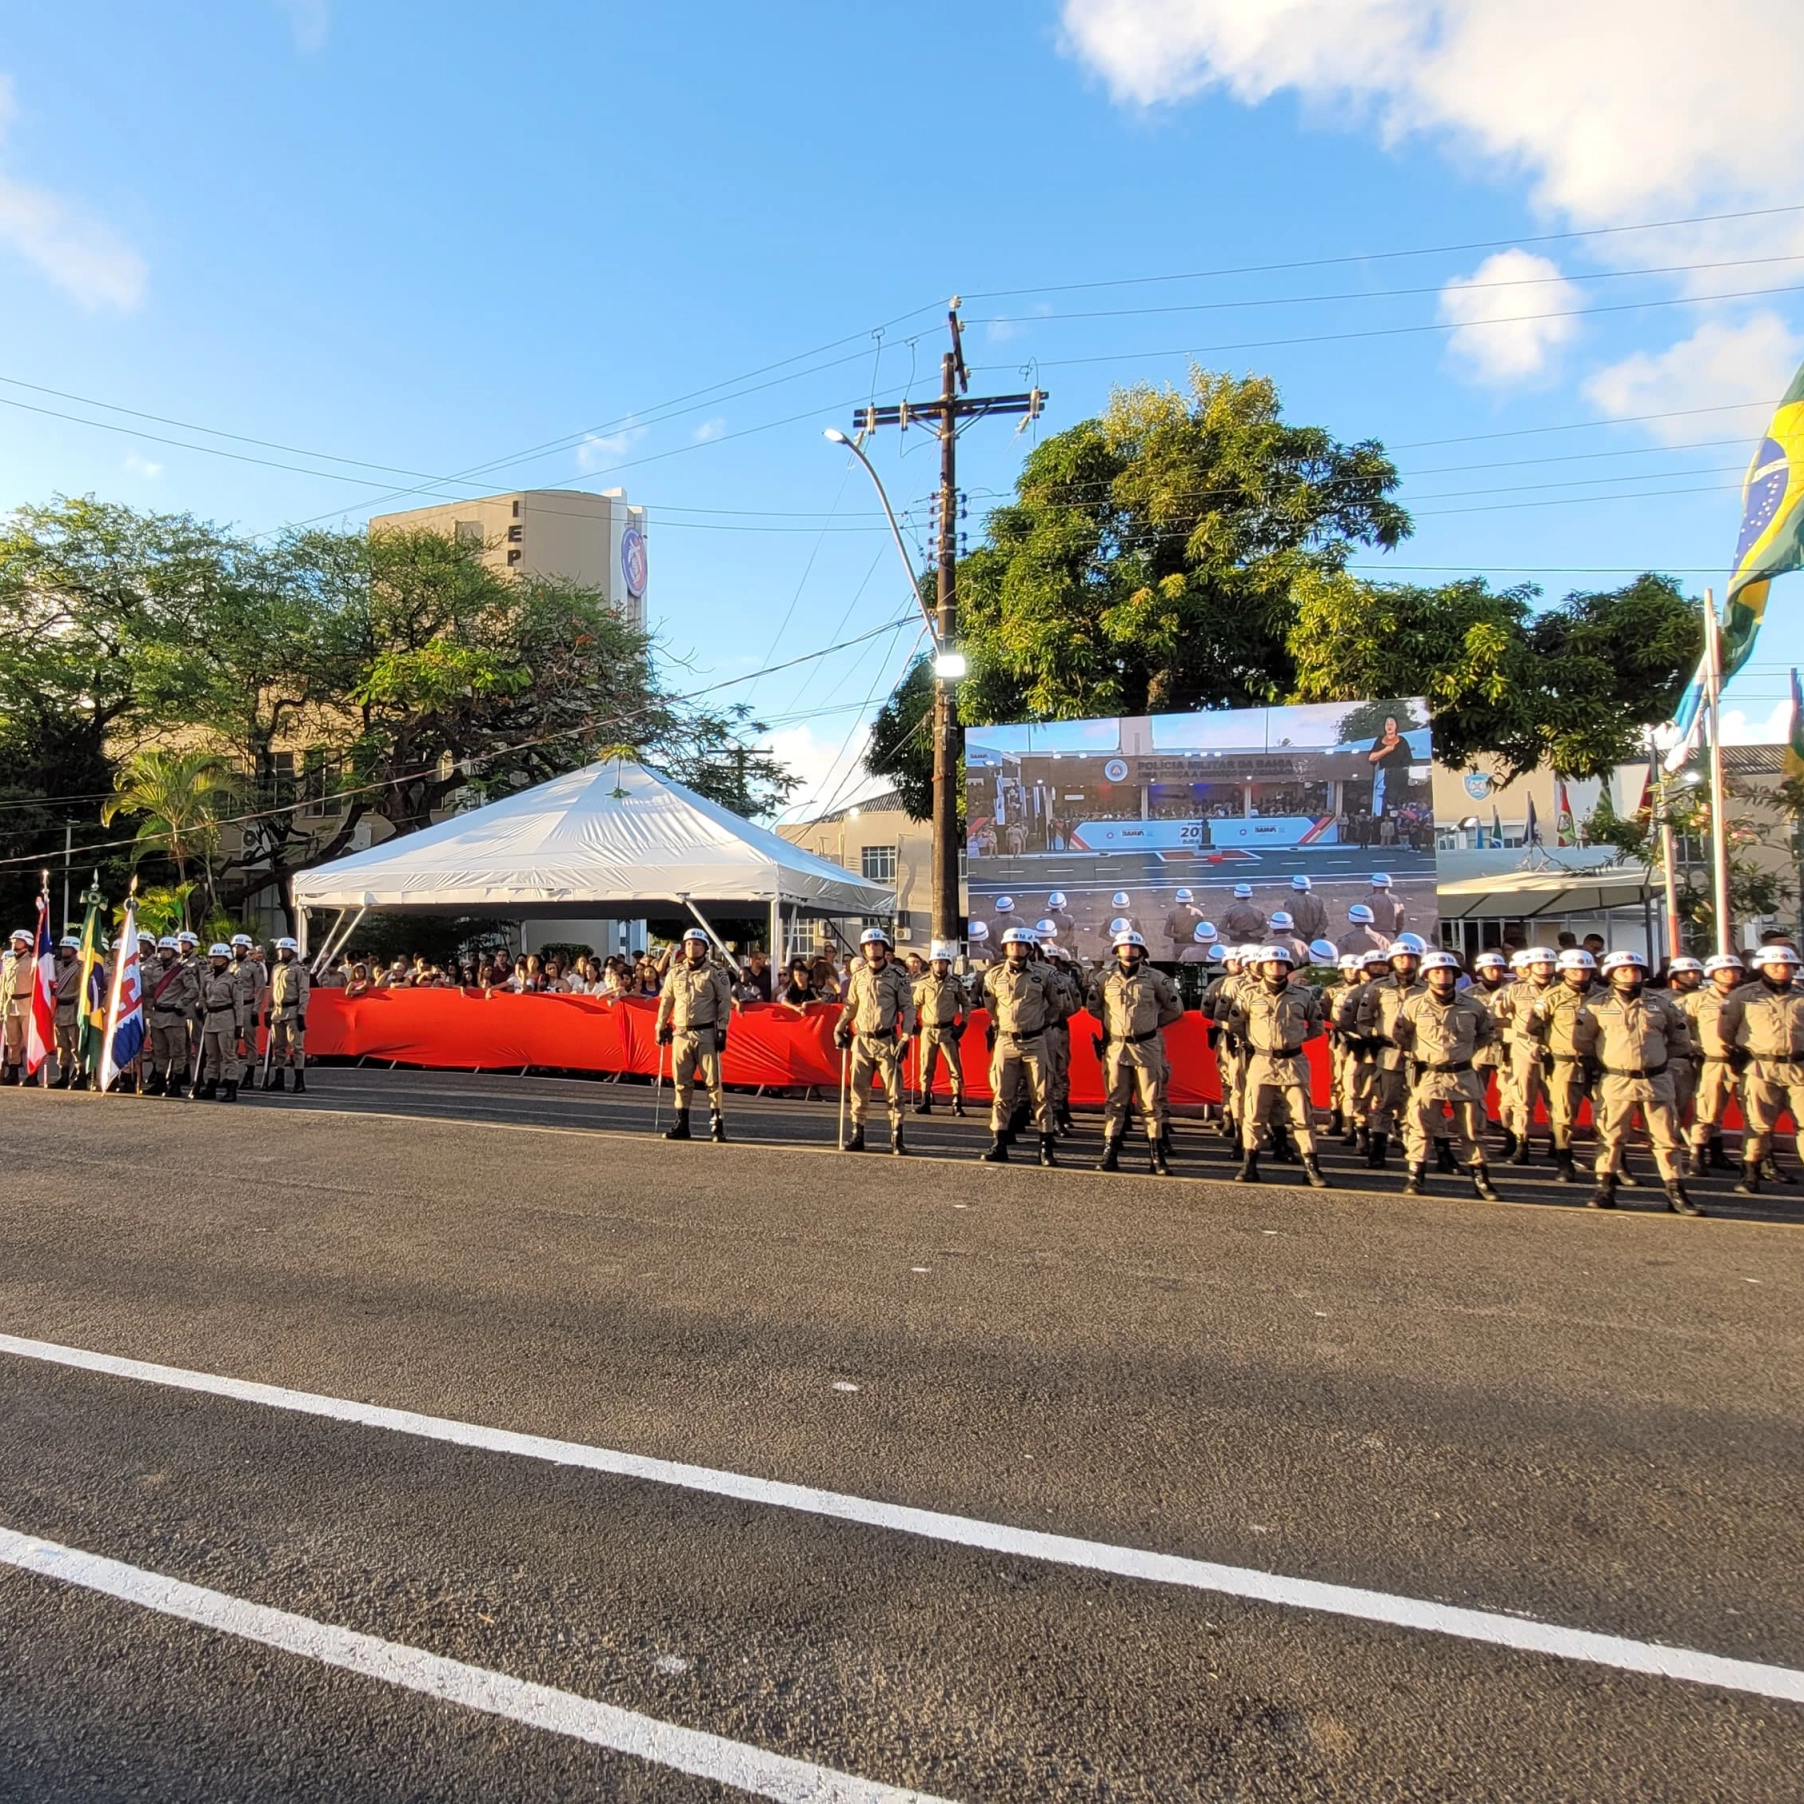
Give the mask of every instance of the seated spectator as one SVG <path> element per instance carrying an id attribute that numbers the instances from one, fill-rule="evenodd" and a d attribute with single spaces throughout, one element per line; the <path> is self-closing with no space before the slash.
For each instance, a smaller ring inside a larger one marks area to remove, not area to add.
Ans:
<path id="1" fill-rule="evenodd" d="M 376 986 L 371 980 L 368 966 L 359 961 L 350 967 L 344 986 L 347 999 L 370 993 Z"/>

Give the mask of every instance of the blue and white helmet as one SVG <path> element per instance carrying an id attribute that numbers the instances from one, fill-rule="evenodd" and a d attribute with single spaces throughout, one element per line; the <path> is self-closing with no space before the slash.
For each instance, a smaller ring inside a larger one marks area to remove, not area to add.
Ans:
<path id="1" fill-rule="evenodd" d="M 1340 956 L 1332 941 L 1323 938 L 1311 942 L 1309 948 L 1312 964 L 1319 967 L 1332 968 L 1341 963 Z"/>
<path id="2" fill-rule="evenodd" d="M 1130 897 L 1126 891 L 1116 891 L 1111 898 L 1111 906 L 1118 910 L 1123 910 L 1130 906 Z"/>
<path id="3" fill-rule="evenodd" d="M 1234 886 L 1233 894 L 1238 899 L 1250 900 L 1254 893 L 1251 884 L 1239 883 Z"/>
<path id="4" fill-rule="evenodd" d="M 1286 911 L 1279 910 L 1272 913 L 1269 923 L 1274 930 L 1281 932 L 1287 932 L 1295 930 L 1292 916 Z"/>
<path id="5" fill-rule="evenodd" d="M 997 914 L 1013 913 L 1015 906 L 1014 899 L 1010 896 L 1002 895 L 997 898 L 995 906 Z"/>
<path id="6" fill-rule="evenodd" d="M 1053 891 L 1048 895 L 1047 906 L 1052 909 L 1061 910 L 1067 906 L 1067 900 L 1065 894 L 1061 891 Z"/>
<path id="7" fill-rule="evenodd" d="M 1175 901 L 1180 904 L 1191 904 L 1194 899 L 1192 890 L 1187 887 L 1179 887 L 1175 893 Z"/>
<path id="8" fill-rule="evenodd" d="M 1035 925 L 1035 930 L 1041 941 L 1056 939 L 1058 929 L 1056 923 L 1049 918 L 1038 921 Z"/>
<path id="9" fill-rule="evenodd" d="M 1349 923 L 1356 925 L 1371 925 L 1375 918 L 1372 910 L 1368 905 L 1357 903 L 1348 907 L 1347 916 Z"/>
<path id="10" fill-rule="evenodd" d="M 1111 937 L 1132 930 L 1132 923 L 1126 917 L 1117 917 L 1110 920 L 1109 927 Z"/>
<path id="11" fill-rule="evenodd" d="M 1204 945 L 1212 945 L 1218 941 L 1219 935 L 1213 924 L 1207 921 L 1199 921 L 1193 929 L 1193 942 Z"/>
<path id="12" fill-rule="evenodd" d="M 1389 873 L 1383 872 L 1374 872 L 1370 879 L 1371 887 L 1378 889 L 1389 889 L 1392 885 L 1392 879 Z"/>
<path id="13" fill-rule="evenodd" d="M 981 920 L 973 920 L 968 923 L 967 932 L 967 937 L 973 944 L 981 944 L 988 941 L 989 935 L 989 929 L 986 923 Z"/>
<path id="14" fill-rule="evenodd" d="M 1310 877 L 1298 873 L 1291 878 L 1291 887 L 1298 892 L 1309 892 L 1312 887 Z"/>
<path id="15" fill-rule="evenodd" d="M 860 945 L 881 944 L 887 946 L 891 944 L 889 934 L 880 926 L 872 926 L 865 929 L 860 937 Z M 698 935 L 695 937 L 706 937 Z"/>

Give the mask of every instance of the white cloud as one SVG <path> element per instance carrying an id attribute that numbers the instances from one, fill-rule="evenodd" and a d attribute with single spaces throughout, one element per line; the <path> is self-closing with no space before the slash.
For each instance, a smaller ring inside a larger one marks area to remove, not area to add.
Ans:
<path id="1" fill-rule="evenodd" d="M 694 442 L 701 443 L 711 442 L 723 436 L 727 427 L 727 422 L 724 417 L 716 416 L 703 422 L 695 428 L 692 435 Z"/>
<path id="2" fill-rule="evenodd" d="M 869 725 L 861 726 L 849 741 L 842 726 L 819 732 L 813 726 L 803 723 L 774 731 L 768 738 L 774 754 L 804 781 L 782 819 L 811 819 L 833 807 L 845 807 L 891 787 L 887 780 L 876 778 L 862 768 L 870 734 Z"/>
<path id="3" fill-rule="evenodd" d="M 1440 298 L 1440 317 L 1457 325 L 1449 340 L 1450 353 L 1475 380 L 1495 386 L 1518 382 L 1544 372 L 1555 350 L 1576 335 L 1577 321 L 1556 316 L 1579 306 L 1580 292 L 1562 276 L 1555 262 L 1515 247 L 1488 257 L 1469 277 L 1455 277 L 1444 286 Z"/>
<path id="4" fill-rule="evenodd" d="M 1775 406 L 1804 354 L 1804 342 L 1778 315 L 1763 310 L 1740 324 L 1706 321 L 1690 337 L 1657 354 L 1638 352 L 1596 373 L 1583 385 L 1586 398 L 1611 418 L 1628 419 L 1654 414 L 1673 414 L 1740 401 Z M 1699 427 L 1696 417 L 1644 421 L 1651 436 L 1675 443 L 1697 436 Z M 1752 432 L 1765 422 L 1724 414 L 1718 423 L 1732 431 L 1739 420 Z"/>
<path id="5" fill-rule="evenodd" d="M 140 303 L 148 275 L 144 260 L 103 223 L 88 216 L 79 205 L 42 186 L 21 180 L 0 169 L 0 240 L 92 312 L 106 307 L 129 312 Z M 0 74 L 0 140 L 14 114 L 14 96 L 10 78 Z"/>
<path id="6" fill-rule="evenodd" d="M 276 0 L 287 18 L 296 47 L 304 53 L 312 54 L 322 49 L 328 37 L 331 23 L 331 8 L 328 0 Z"/>
<path id="7" fill-rule="evenodd" d="M 150 461 L 133 452 L 126 455 L 121 467 L 129 474 L 148 480 L 153 480 L 161 474 L 164 467 L 161 463 Z"/>
<path id="8" fill-rule="evenodd" d="M 1584 0 L 1227 0 L 1064 0 L 1063 23 L 1067 46 L 1102 75 L 1117 99 L 1143 106 L 1174 102 L 1216 86 L 1249 105 L 1288 90 L 1319 107 L 1373 118 L 1387 142 L 1417 134 L 1446 135 L 1490 163 L 1529 175 L 1538 203 L 1587 224 L 1615 222 L 1670 205 L 1729 195 L 1751 204 L 1791 201 L 1804 148 L 1804 111 L 1795 104 L 1804 76 L 1804 39 L 1790 7 L 1771 0 Z"/>
<path id="9" fill-rule="evenodd" d="M 576 459 L 579 470 L 587 474 L 603 467 L 625 455 L 629 449 L 645 437 L 649 429 L 632 424 L 630 420 L 619 432 L 605 435 L 588 434 L 576 448 Z"/>

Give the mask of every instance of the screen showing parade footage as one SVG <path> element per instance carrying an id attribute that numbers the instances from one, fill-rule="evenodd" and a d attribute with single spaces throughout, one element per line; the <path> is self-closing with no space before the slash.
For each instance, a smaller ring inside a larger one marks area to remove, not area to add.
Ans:
<path id="1" fill-rule="evenodd" d="M 1154 961 L 1176 964 L 1206 960 L 1211 927 L 1223 945 L 1288 936 L 1351 951 L 1409 929 L 1434 942 L 1437 926 L 1431 739 L 1425 702 L 1406 699 L 985 727 L 966 729 L 966 818 L 970 920 L 984 922 L 993 944 L 1006 926 L 1053 920 L 1063 941 L 1092 961 L 1105 955 L 1115 922 L 1125 920 L 1146 937 Z"/>

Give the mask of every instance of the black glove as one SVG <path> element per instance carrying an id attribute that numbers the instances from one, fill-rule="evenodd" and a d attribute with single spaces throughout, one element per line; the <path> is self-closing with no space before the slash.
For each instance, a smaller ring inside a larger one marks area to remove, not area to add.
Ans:
<path id="1" fill-rule="evenodd" d="M 728 1041 L 728 1029 L 724 1024 L 716 1027 L 715 1036 L 715 1048 L 717 1053 L 725 1053 Z"/>
<path id="2" fill-rule="evenodd" d="M 661 1046 L 667 1046 L 673 1043 L 673 1028 L 667 1024 L 657 1028 L 656 1041 Z"/>
<path id="3" fill-rule="evenodd" d="M 306 1018 L 304 1012 L 296 1016 L 296 1026 L 298 1030 L 304 1031 L 306 1027 Z"/>
<path id="4" fill-rule="evenodd" d="M 1746 1073 L 1752 1062 L 1752 1055 L 1746 1048 L 1738 1046 L 1730 1048 L 1727 1057 L 1730 1066 L 1738 1075 Z"/>
<path id="5" fill-rule="evenodd" d="M 1107 1041 L 1105 1037 L 1099 1034 L 1091 1036 L 1095 1055 L 1099 1061 L 1104 1059 L 1106 1051 Z"/>
<path id="6" fill-rule="evenodd" d="M 843 1050 L 849 1048 L 852 1042 L 853 1034 L 849 1024 L 842 1019 L 835 1030 L 834 1039 L 836 1046 Z"/>
<path id="7" fill-rule="evenodd" d="M 986 1040 L 989 1050 L 993 1052 L 997 1043 L 998 1033 L 996 1026 L 992 1023 L 986 1028 Z"/>
<path id="8" fill-rule="evenodd" d="M 950 1027 L 948 1031 L 954 1043 L 961 1041 L 968 1026 L 968 1022 L 959 1022 Z"/>
<path id="9" fill-rule="evenodd" d="M 1212 1051 L 1218 1047 L 1222 1037 L 1222 1031 L 1218 1026 L 1212 1025 L 1207 1029 L 1206 1040 L 1207 1045 Z"/>

